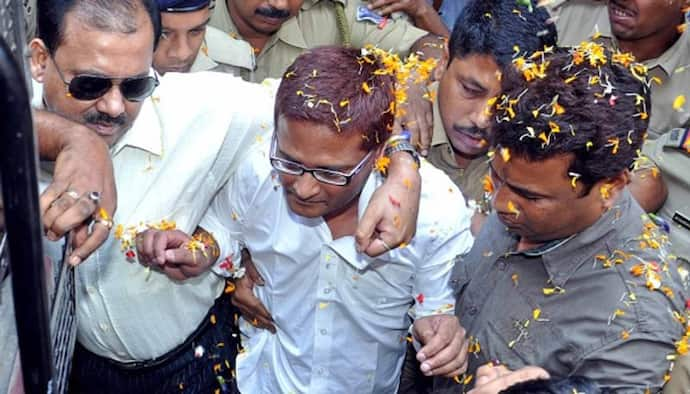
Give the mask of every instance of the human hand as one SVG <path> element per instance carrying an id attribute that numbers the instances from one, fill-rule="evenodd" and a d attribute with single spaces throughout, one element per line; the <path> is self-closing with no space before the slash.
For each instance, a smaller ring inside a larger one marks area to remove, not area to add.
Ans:
<path id="1" fill-rule="evenodd" d="M 235 290 L 232 297 L 232 304 L 239 309 L 243 317 L 254 326 L 266 329 L 275 334 L 276 330 L 272 316 L 258 298 L 254 295 L 253 290 L 254 285 L 263 286 L 264 282 L 252 261 L 248 251 L 242 250 L 242 265 L 245 269 L 245 275 L 241 278 L 235 280 Z"/>
<path id="2" fill-rule="evenodd" d="M 194 239 L 182 231 L 176 230 L 169 230 L 165 231 L 150 229 L 136 235 L 136 243 L 138 260 L 142 265 L 159 270 L 172 279 L 181 281 L 198 276 L 207 271 L 217 258 L 217 253 L 207 249 L 206 245 Z"/>
<path id="3" fill-rule="evenodd" d="M 460 375 L 467 370 L 468 362 L 468 348 L 469 344 L 466 338 L 466 332 L 460 325 L 457 317 L 450 315 L 433 315 L 415 320 L 413 327 L 413 335 L 423 346 L 417 353 L 417 360 L 421 363 L 420 370 L 427 376 L 442 376 L 450 378 Z"/>
<path id="4" fill-rule="evenodd" d="M 428 92 L 425 83 L 416 83 L 412 82 L 408 84 L 407 95 L 407 101 L 404 105 L 405 112 L 400 118 L 396 119 L 395 129 L 400 131 L 403 127 L 411 132 L 412 136 L 411 142 L 413 146 L 417 147 L 422 155 L 426 156 L 431 143 L 433 132 L 433 107 L 432 103 L 428 98 Z"/>
<path id="5" fill-rule="evenodd" d="M 56 241 L 70 231 L 74 231 L 73 242 L 74 248 L 68 262 L 73 265 L 81 263 L 107 239 L 111 228 L 97 221 L 89 230 L 90 219 L 99 217 L 101 208 L 109 220 L 117 208 L 117 197 L 112 164 L 108 147 L 104 140 L 84 126 L 74 124 L 73 130 L 66 134 L 66 140 L 56 159 L 52 183 L 44 190 L 40 197 L 40 209 L 47 238 Z"/>
<path id="6" fill-rule="evenodd" d="M 425 13 L 432 12 L 436 12 L 431 4 L 430 4 L 425 0 L 372 0 L 369 6 L 369 9 L 373 10 L 383 16 L 389 15 L 395 12 L 404 12 L 412 18 L 414 19 L 421 18 Z"/>
<path id="7" fill-rule="evenodd" d="M 357 250 L 373 257 L 377 256 L 401 245 L 409 243 L 415 234 L 421 187 L 421 179 L 416 163 L 407 152 L 395 152 L 392 157 L 388 170 L 388 176 L 384 184 L 375 191 L 358 225 L 355 235 Z"/>
<path id="8" fill-rule="evenodd" d="M 549 372 L 537 366 L 530 366 L 524 367 L 515 371 L 512 371 L 502 365 L 487 364 L 481 367 L 477 370 L 475 387 L 468 394 L 496 394 L 516 384 L 531 380 L 546 379 L 550 378 Z"/>

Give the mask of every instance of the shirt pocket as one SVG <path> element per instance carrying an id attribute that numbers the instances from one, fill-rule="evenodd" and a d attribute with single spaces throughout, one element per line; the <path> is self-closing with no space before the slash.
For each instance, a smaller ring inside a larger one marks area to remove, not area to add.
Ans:
<path id="1" fill-rule="evenodd" d="M 549 317 L 548 310 L 543 310 L 538 307 L 536 302 L 521 294 L 516 294 L 507 307 L 500 308 L 506 313 L 488 321 L 486 333 L 486 347 L 491 354 L 491 358 L 496 358 L 510 369 L 516 369 L 529 365 L 537 365 L 547 369 L 553 376 L 567 376 L 577 362 L 581 357 L 582 352 Z"/>

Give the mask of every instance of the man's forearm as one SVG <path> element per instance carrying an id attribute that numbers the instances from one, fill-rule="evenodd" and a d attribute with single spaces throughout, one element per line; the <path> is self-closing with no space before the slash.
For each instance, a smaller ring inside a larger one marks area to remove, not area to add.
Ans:
<path id="1" fill-rule="evenodd" d="M 53 161 L 56 160 L 58 155 L 71 140 L 77 140 L 83 137 L 89 138 L 96 137 L 94 133 L 84 126 L 67 119 L 61 116 L 45 110 L 34 109 L 33 111 L 35 128 L 38 142 L 38 152 L 41 159 Z"/>
<path id="2" fill-rule="evenodd" d="M 424 7 L 422 11 L 417 15 L 416 14 L 413 18 L 416 26 L 438 36 L 449 37 L 450 33 L 448 29 L 445 25 L 437 12 L 433 8 L 430 4 L 428 7 Z"/>

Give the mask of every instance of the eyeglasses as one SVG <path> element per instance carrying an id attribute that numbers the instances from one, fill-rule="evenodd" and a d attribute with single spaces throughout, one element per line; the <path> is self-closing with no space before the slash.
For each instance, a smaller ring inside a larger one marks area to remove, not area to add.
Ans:
<path id="1" fill-rule="evenodd" d="M 373 151 L 368 152 L 361 161 L 352 170 L 347 173 L 321 168 L 309 168 L 302 165 L 286 159 L 276 157 L 277 149 L 277 139 L 274 135 L 270 153 L 270 160 L 272 167 L 278 171 L 291 175 L 300 176 L 306 172 L 311 174 L 318 181 L 324 183 L 337 186 L 345 186 L 350 183 L 351 178 L 360 172 L 369 158 L 371 157 Z"/>
<path id="2" fill-rule="evenodd" d="M 85 101 L 98 99 L 107 93 L 114 86 L 118 86 L 123 97 L 127 100 L 133 102 L 138 102 L 142 101 L 151 95 L 156 87 L 160 84 L 155 71 L 153 76 L 126 78 L 111 78 L 87 75 L 78 75 L 74 77 L 68 83 L 65 79 L 63 74 L 52 57 L 50 57 L 62 81 L 66 86 L 68 90 L 68 95 L 76 99 Z"/>

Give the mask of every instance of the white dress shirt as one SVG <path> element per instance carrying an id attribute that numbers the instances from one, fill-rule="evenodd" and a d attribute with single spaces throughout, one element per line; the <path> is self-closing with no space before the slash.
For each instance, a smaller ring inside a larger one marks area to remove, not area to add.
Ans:
<path id="1" fill-rule="evenodd" d="M 119 203 L 114 218 L 115 225 L 136 226 L 141 223 L 157 223 L 164 219 L 175 222 L 179 230 L 192 233 L 214 196 L 225 183 L 229 175 L 244 158 L 249 147 L 272 130 L 273 104 L 273 88 L 245 82 L 238 78 L 219 73 L 201 73 L 185 74 L 167 73 L 152 97 L 146 100 L 133 126 L 111 149 Z M 111 234 L 106 243 L 77 268 L 77 310 L 79 342 L 93 353 L 123 362 L 147 360 L 160 356 L 180 345 L 199 325 L 224 288 L 224 278 L 210 272 L 183 282 L 173 281 L 163 274 L 147 270 L 136 262 L 127 261 L 120 242 Z M 35 83 L 36 100 L 40 103 L 42 86 Z"/>
<path id="2" fill-rule="evenodd" d="M 447 176 L 424 161 L 421 167 L 422 191 L 416 235 L 411 244 L 373 259 L 356 252 L 354 236 L 347 236 L 334 240 L 323 218 L 308 219 L 290 212 L 278 179 L 268 160 L 269 143 L 265 143 L 253 150 L 249 159 L 241 164 L 228 183 L 215 199 L 200 225 L 214 235 L 221 247 L 221 256 L 231 256 L 214 268 L 221 273 L 240 263 L 240 245 L 247 247 L 258 270 L 265 280 L 265 286 L 253 288 L 256 295 L 272 314 L 277 328 L 275 335 L 244 322 L 240 323 L 245 351 L 238 356 L 236 365 L 239 388 L 244 393 L 392 393 L 396 391 L 406 348 L 405 339 L 410 324 L 409 309 L 418 317 L 439 313 L 454 313 L 454 297 L 447 282 L 456 256 L 468 252 L 473 242 L 469 229 L 471 213 L 466 207 L 461 193 Z M 360 218 L 377 186 L 383 182 L 379 175 L 371 174 L 358 201 Z"/>

